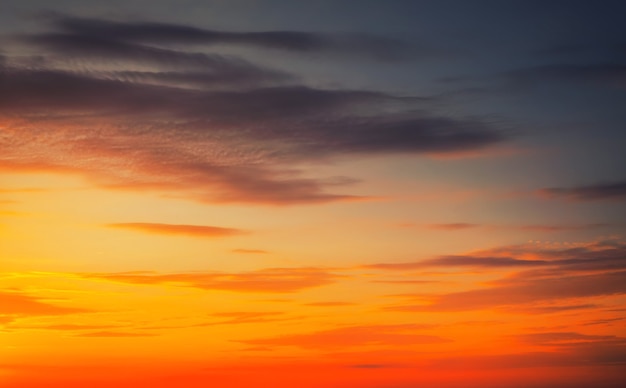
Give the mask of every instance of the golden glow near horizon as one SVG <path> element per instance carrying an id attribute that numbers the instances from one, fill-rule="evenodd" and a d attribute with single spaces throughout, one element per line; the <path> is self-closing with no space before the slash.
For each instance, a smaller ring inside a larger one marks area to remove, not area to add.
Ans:
<path id="1" fill-rule="evenodd" d="M 61 384 L 71 384 L 71 377 L 132 384 L 135 378 L 162 381 L 163 376 L 183 376 L 196 385 L 213 375 L 227 385 L 245 384 L 246 378 L 233 375 L 231 368 L 238 366 L 250 371 L 250 382 L 260 378 L 270 382 L 274 367 L 318 369 L 360 387 L 378 381 L 429 381 L 453 386 L 461 376 L 476 374 L 477 381 L 489 381 L 484 372 L 517 374 L 509 368 L 522 363 L 524 369 L 550 366 L 552 358 L 577 359 L 591 342 L 619 348 L 624 298 L 608 283 L 619 281 L 614 273 L 598 268 L 566 273 L 565 252 L 578 249 L 608 255 L 623 243 L 581 242 L 543 243 L 533 242 L 461 252 L 437 252 L 419 234 L 446 236 L 468 232 L 469 225 L 417 226 L 405 219 L 334 218 L 323 209 L 263 208 L 233 208 L 230 213 L 223 207 L 89 187 L 81 179 L 59 175 L 4 174 L 3 209 L 9 210 L 2 215 L 2 289 L 0 296 L 3 378 L 9 384 L 43 384 L 48 375 Z M 330 214 L 348 212 L 351 207 L 394 206 L 393 201 L 328 206 Z M 579 292 L 576 287 L 591 287 L 597 282 L 608 282 L 605 288 Z M 320 376 L 316 386 L 332 381 Z M 284 384 L 292 384 L 295 377 L 285 377 Z M 267 227 L 259 220 L 268 217 Z"/>
<path id="2" fill-rule="evenodd" d="M 592 2 L 574 1 L 565 13 L 553 4 L 453 1 L 444 7 L 437 2 L 291 2 L 283 0 L 171 1 L 101 3 L 58 0 L 52 5 L 36 0 L 0 5 L 0 247 L 0 388 L 206 388 L 404 388 L 427 387 L 450 388 L 617 388 L 623 380 L 626 361 L 626 281 L 625 198 L 623 113 L 616 109 L 624 91 L 623 54 L 603 30 L 624 30 L 623 13 Z"/>

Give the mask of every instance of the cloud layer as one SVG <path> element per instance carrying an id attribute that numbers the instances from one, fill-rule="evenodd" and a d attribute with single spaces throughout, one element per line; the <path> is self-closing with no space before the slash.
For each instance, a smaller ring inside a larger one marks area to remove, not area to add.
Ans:
<path id="1" fill-rule="evenodd" d="M 9 53 L 0 64 L 0 111 L 6 135 L 0 140 L 0 169 L 67 172 L 84 176 L 106 188 L 166 191 L 199 201 L 225 203 L 295 204 L 353 200 L 361 198 L 329 191 L 355 182 L 347 177 L 303 177 L 300 167 L 312 162 L 354 156 L 459 152 L 485 148 L 507 140 L 507 135 L 487 120 L 452 115 L 432 110 L 429 98 L 399 97 L 372 90 L 325 89 L 304 84 L 297 75 L 255 64 L 253 60 L 215 52 L 198 51 L 214 44 L 280 48 L 290 51 L 334 51 L 376 55 L 393 47 L 371 37 L 340 38 L 300 32 L 226 33 L 166 24 L 80 19 L 55 15 L 51 20 L 51 30 L 14 38 L 17 46 L 38 55 L 28 56 Z"/>

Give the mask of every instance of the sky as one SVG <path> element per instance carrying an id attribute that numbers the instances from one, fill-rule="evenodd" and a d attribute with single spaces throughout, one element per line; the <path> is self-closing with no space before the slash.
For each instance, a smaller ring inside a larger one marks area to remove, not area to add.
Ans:
<path id="1" fill-rule="evenodd" d="M 618 388 L 623 383 L 626 360 L 626 79 L 626 5 L 623 1 L 367 0 L 215 0 L 147 1 L 21 0 L 0 4 L 0 386 L 4 388 L 152 387 L 399 388 L 432 387 Z"/>

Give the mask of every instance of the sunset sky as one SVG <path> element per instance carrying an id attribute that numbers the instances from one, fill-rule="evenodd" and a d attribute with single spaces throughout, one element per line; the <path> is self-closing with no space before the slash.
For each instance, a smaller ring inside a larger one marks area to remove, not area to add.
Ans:
<path id="1" fill-rule="evenodd" d="M 210 387 L 337 388 L 620 388 L 626 379 L 626 4 L 621 0 L 313 0 L 108 0 L 7 0 L 0 3 L 0 388 Z"/>

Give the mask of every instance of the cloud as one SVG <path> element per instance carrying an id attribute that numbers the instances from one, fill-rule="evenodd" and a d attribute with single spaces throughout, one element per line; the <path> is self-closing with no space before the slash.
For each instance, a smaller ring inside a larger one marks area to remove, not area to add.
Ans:
<path id="1" fill-rule="evenodd" d="M 236 292 L 287 293 L 296 292 L 305 289 L 317 287 L 333 283 L 338 276 L 324 270 L 315 268 L 270 268 L 251 272 L 239 273 L 196 273 L 158 274 L 131 274 L 127 273 L 109 274 L 83 274 L 84 277 L 127 283 L 151 285 L 173 284 L 210 290 L 220 290 Z"/>
<path id="2" fill-rule="evenodd" d="M 522 342 L 536 346 L 549 346 L 570 347 L 582 344 L 596 343 L 609 344 L 617 344 L 626 345 L 626 338 L 619 337 L 612 335 L 590 335 L 573 332 L 538 332 L 540 333 L 521 334 L 515 335 L 514 338 Z"/>
<path id="3" fill-rule="evenodd" d="M 300 84 L 297 76 L 260 66 L 248 60 L 229 55 L 189 51 L 189 43 L 199 40 L 205 43 L 238 44 L 261 46 L 291 43 L 297 52 L 309 50 L 299 37 L 315 38 L 317 34 L 223 33 L 167 24 L 125 23 L 57 16 L 53 17 L 55 29 L 19 38 L 37 58 L 27 58 L 9 53 L 0 67 L 0 113 L 6 134 L 0 142 L 0 169 L 16 171 L 47 171 L 83 176 L 100 187 L 140 191 L 154 191 L 203 202 L 287 205 L 367 200 L 373 198 L 333 192 L 338 188 L 355 184 L 358 180 L 347 177 L 308 177 L 302 172 L 313 162 L 374 155 L 453 153 L 482 149 L 505 142 L 510 137 L 490 121 L 473 117 L 454 116 L 434 109 L 430 98 L 407 96 L 400 97 L 372 90 L 326 89 Z M 373 40 L 333 38 L 309 49 L 332 51 L 332 47 L 371 53 Z M 163 47 L 168 41 L 176 47 Z"/>
<path id="4" fill-rule="evenodd" d="M 180 51 L 139 45 L 131 43 L 112 40 L 106 38 L 54 33 L 33 35 L 22 38 L 23 42 L 27 43 L 47 52 L 51 55 L 51 66 L 58 63 L 57 67 L 63 63 L 63 58 L 73 58 L 73 62 L 80 61 L 92 67 L 108 64 L 108 70 L 93 71 L 92 74 L 100 78 L 136 83 L 177 86 L 196 89 L 200 87 L 248 87 L 254 85 L 269 85 L 293 80 L 292 76 L 284 72 L 268 69 L 252 64 L 245 60 L 231 56 Z M 152 71 L 138 70 L 146 67 Z"/>
<path id="5" fill-rule="evenodd" d="M 129 332 L 125 332 L 103 331 L 98 332 L 93 332 L 77 334 L 74 336 L 79 337 L 102 337 L 106 338 L 125 337 L 152 337 L 157 335 L 151 333 Z"/>
<path id="6" fill-rule="evenodd" d="M 550 82 L 587 83 L 620 87 L 626 87 L 626 65 L 619 63 L 611 63 L 589 64 L 585 65 L 564 63 L 565 64 L 553 64 L 526 68 L 516 70 L 506 73 L 506 78 L 515 85 L 522 86 L 532 84 L 538 84 Z"/>
<path id="7" fill-rule="evenodd" d="M 54 325 L 32 326 L 21 326 L 17 327 L 21 330 L 26 329 L 48 330 L 71 331 L 79 331 L 86 330 L 103 329 L 116 328 L 119 326 L 105 325 L 95 325 L 73 324 L 52 324 Z"/>
<path id="8" fill-rule="evenodd" d="M 348 365 L 349 368 L 364 369 L 373 369 L 392 368 L 396 368 L 400 367 L 400 365 L 394 364 L 355 364 L 351 365 Z"/>
<path id="9" fill-rule="evenodd" d="M 617 295 L 626 294 L 626 271 L 575 276 L 564 276 L 547 279 L 531 279 L 524 281 L 506 279 L 499 281 L 497 286 L 433 296 L 431 305 L 415 305 L 391 307 L 390 310 L 399 311 L 463 311 L 483 309 L 489 309 L 535 303 L 545 301 L 552 301 L 566 299 Z"/>
<path id="10" fill-rule="evenodd" d="M 285 320 L 287 318 L 277 318 L 277 316 L 285 314 L 282 312 L 226 312 L 222 313 L 216 313 L 212 314 L 213 317 L 222 318 L 228 318 L 217 322 L 212 322 L 199 325 L 201 326 L 225 325 L 234 324 L 263 323 Z"/>
<path id="11" fill-rule="evenodd" d="M 220 237 L 236 235 L 244 233 L 242 230 L 236 229 L 211 226 L 193 225 L 167 224 L 154 223 L 115 223 L 106 225 L 109 227 L 134 230 L 148 233 L 170 235 L 181 235 L 195 237 Z"/>
<path id="12" fill-rule="evenodd" d="M 447 342 L 447 340 L 436 336 L 415 333 L 426 326 L 415 324 L 406 324 L 404 325 L 381 325 L 345 327 L 303 334 L 284 335 L 278 337 L 237 341 L 251 345 L 264 346 L 291 346 L 309 349 L 343 349 L 355 347 L 380 346 L 408 346 L 422 344 L 435 344 Z"/>
<path id="13" fill-rule="evenodd" d="M 428 228 L 436 230 L 442 230 L 451 231 L 467 229 L 475 228 L 480 226 L 479 224 L 469 223 L 445 223 L 441 224 L 431 224 L 427 225 Z"/>
<path id="14" fill-rule="evenodd" d="M 5 325 L 10 323 L 15 320 L 14 319 L 14 318 L 7 316 L 0 316 L 0 325 Z"/>
<path id="15" fill-rule="evenodd" d="M 505 310 L 518 313 L 529 314 L 549 314 L 565 312 L 570 311 L 592 309 L 596 309 L 600 306 L 596 304 L 585 304 L 563 305 L 547 304 L 549 305 L 534 305 L 514 306 Z"/>
<path id="16" fill-rule="evenodd" d="M 57 306 L 40 301 L 40 298 L 33 297 L 16 293 L 0 291 L 0 314 L 24 316 L 39 315 L 60 315 L 87 312 L 90 310 L 79 308 Z"/>
<path id="17" fill-rule="evenodd" d="M 469 267 L 492 268 L 524 267 L 533 266 L 542 266 L 549 263 L 539 260 L 522 260 L 509 257 L 484 257 L 468 255 L 455 255 L 453 256 L 441 256 L 436 258 L 424 260 L 418 262 L 398 263 L 382 263 L 367 265 L 368 268 L 391 270 L 407 270 L 420 269 L 434 267 Z"/>
<path id="18" fill-rule="evenodd" d="M 327 301 L 323 302 L 314 302 L 306 303 L 304 304 L 308 306 L 325 307 L 331 307 L 346 306 L 355 305 L 357 304 L 352 302 L 332 301 Z"/>
<path id="19" fill-rule="evenodd" d="M 517 225 L 495 224 L 485 224 L 462 222 L 457 222 L 455 223 L 442 223 L 426 224 L 422 227 L 433 230 L 452 231 L 468 230 L 482 228 L 480 229 L 497 230 L 516 230 L 542 232 L 560 232 L 578 230 L 588 230 L 619 225 L 604 223 L 567 224 L 525 224 Z M 417 227 L 419 225 L 413 224 L 403 224 L 403 226 L 413 226 Z"/>
<path id="20" fill-rule="evenodd" d="M 445 268 L 467 267 L 494 268 L 508 271 L 507 276 L 490 282 L 479 288 L 442 294 L 427 295 L 421 294 L 402 296 L 415 300 L 417 304 L 408 304 L 388 307 L 392 311 L 461 311 L 485 309 L 498 309 L 504 311 L 538 313 L 549 313 L 589 307 L 591 303 L 581 302 L 584 298 L 607 297 L 626 294 L 626 244 L 618 241 L 600 241 L 572 247 L 546 247 L 530 245 L 496 248 L 469 255 L 455 256 L 444 256 L 419 262 L 403 263 L 376 264 L 369 267 L 387 270 L 408 270 L 434 266 Z M 485 256 L 487 254 L 499 256 Z"/>
<path id="21" fill-rule="evenodd" d="M 545 188 L 540 190 L 539 193 L 550 198 L 560 198 L 581 201 L 612 200 L 621 201 L 626 200 L 626 181 L 616 181 L 614 182 L 572 187 L 561 187 Z"/>
<path id="22" fill-rule="evenodd" d="M 612 226 L 618 226 L 613 224 L 603 223 L 589 223 L 585 224 L 573 224 L 569 225 L 563 224 L 535 224 L 523 225 L 519 226 L 519 229 L 528 231 L 547 232 L 556 232 L 578 230 L 586 230 L 602 228 Z"/>
<path id="23" fill-rule="evenodd" d="M 269 252 L 265 250 L 255 249 L 249 249 L 240 248 L 236 249 L 233 249 L 232 251 L 233 253 L 250 254 L 268 254 Z"/>
<path id="24" fill-rule="evenodd" d="M 339 56 L 366 58 L 381 60 L 400 60 L 433 54 L 433 50 L 420 49 L 400 40 L 364 34 L 327 34 L 311 32 L 293 31 L 231 32 L 205 29 L 176 24 L 145 22 L 121 22 L 99 19 L 87 19 L 57 15 L 53 20 L 56 27 L 68 33 L 98 39 L 108 39 L 145 44 L 196 45 L 216 45 L 245 46 L 301 53 L 313 53 L 317 52 Z"/>
<path id="25" fill-rule="evenodd" d="M 390 270 L 414 270 L 428 268 L 450 268 L 463 267 L 512 269 L 538 267 L 536 269 L 515 273 L 516 278 L 525 278 L 553 276 L 576 272 L 604 271 L 609 270 L 626 270 L 626 244 L 620 241 L 601 241 L 590 243 L 580 244 L 574 247 L 565 246 L 551 247 L 536 246 L 531 244 L 527 245 L 499 247 L 462 255 L 447 255 L 419 261 L 402 263 L 377 263 L 364 266 L 368 268 Z"/>

